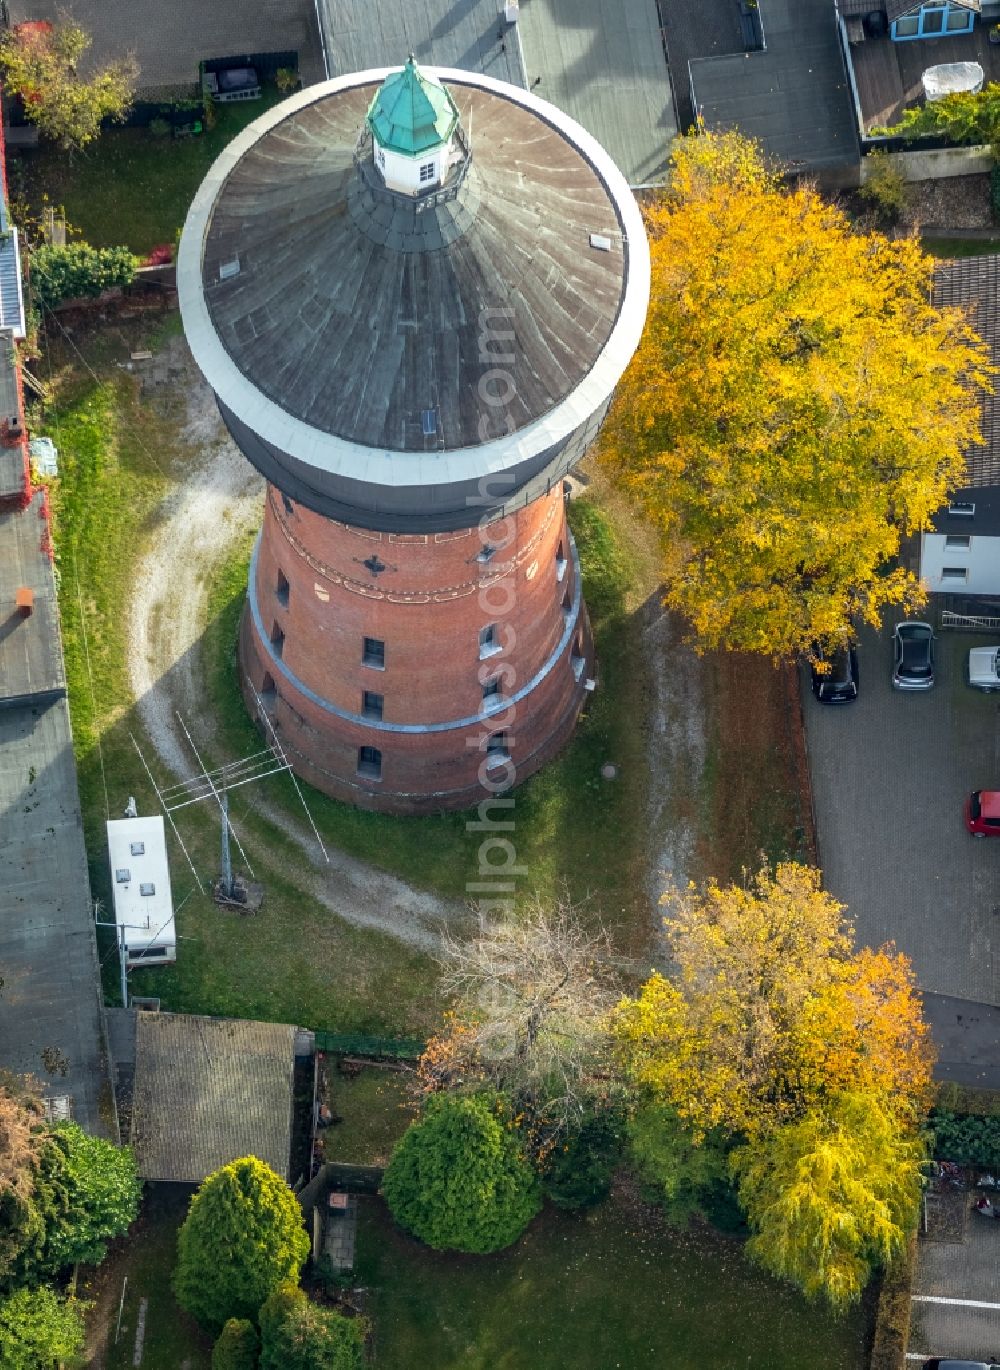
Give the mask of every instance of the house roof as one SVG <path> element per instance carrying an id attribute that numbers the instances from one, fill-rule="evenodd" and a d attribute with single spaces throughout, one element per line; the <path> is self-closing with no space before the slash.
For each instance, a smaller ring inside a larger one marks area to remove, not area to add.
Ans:
<path id="1" fill-rule="evenodd" d="M 453 134 L 459 118 L 455 103 L 440 82 L 428 77 L 417 67 L 412 54 L 403 68 L 386 78 L 373 99 L 367 115 L 367 121 L 374 137 L 383 148 L 408 156 L 415 156 L 444 145 Z"/>
<path id="2" fill-rule="evenodd" d="M 291 1025 L 139 1011 L 136 1026 L 136 1057 L 131 1138 L 140 1174 L 144 1179 L 199 1183 L 219 1167 L 247 1155 L 255 1155 L 287 1180 L 290 1161 L 295 1029 Z"/>
<path id="3" fill-rule="evenodd" d="M 888 20 L 892 22 L 905 15 L 917 11 L 926 0 L 885 0 L 885 7 Z M 981 13 L 981 0 L 950 0 L 951 4 L 971 10 L 977 13 Z M 849 13 L 866 13 L 873 9 L 881 6 L 868 4 L 864 9 L 852 9 Z"/>
<path id="4" fill-rule="evenodd" d="M 759 140 L 767 153 L 794 172 L 856 165 L 859 150 L 848 80 L 836 25 L 836 14 L 829 0 L 769 0 L 760 7 L 767 50 L 691 59 L 689 69 L 695 113 L 709 129 L 738 129 Z"/>
<path id="5" fill-rule="evenodd" d="M 1000 255 L 983 255 L 942 262 L 935 269 L 933 300 L 937 307 L 962 307 L 968 311 L 973 325 L 990 348 L 993 365 L 1000 365 Z M 967 487 L 1000 486 L 1000 395 L 995 393 L 984 397 L 982 403 L 984 444 L 971 448 L 966 455 Z"/>

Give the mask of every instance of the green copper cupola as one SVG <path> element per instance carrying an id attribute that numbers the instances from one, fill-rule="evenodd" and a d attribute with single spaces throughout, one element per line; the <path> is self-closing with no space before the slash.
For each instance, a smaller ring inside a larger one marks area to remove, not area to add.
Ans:
<path id="1" fill-rule="evenodd" d="M 371 102 L 365 119 L 372 135 L 374 161 L 387 186 L 402 193 L 418 194 L 438 186 L 446 178 L 451 159 L 452 141 L 459 123 L 458 110 L 450 94 L 440 82 L 419 69 L 412 54 L 403 68 L 387 77 Z"/>

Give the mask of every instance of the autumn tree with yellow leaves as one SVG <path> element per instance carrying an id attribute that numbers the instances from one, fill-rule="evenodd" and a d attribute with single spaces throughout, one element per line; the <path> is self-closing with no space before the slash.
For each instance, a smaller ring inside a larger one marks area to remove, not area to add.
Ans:
<path id="1" fill-rule="evenodd" d="M 859 620 L 877 624 L 886 605 L 916 606 L 923 594 L 912 572 L 895 564 L 902 536 L 921 529 L 964 478 L 964 450 L 980 441 L 980 400 L 991 381 L 986 349 L 959 311 L 931 304 L 933 262 L 914 242 L 853 233 L 846 217 L 807 186 L 789 188 L 767 167 L 754 143 L 729 133 L 695 135 L 676 142 L 667 189 L 645 210 L 652 255 L 651 303 L 644 338 L 620 385 L 604 434 L 604 459 L 661 533 L 666 603 L 689 620 L 696 643 L 786 657 L 843 639 Z"/>
<path id="2" fill-rule="evenodd" d="M 660 1182 L 672 1203 L 681 1177 L 699 1174 L 697 1148 L 707 1147 L 705 1173 L 714 1174 L 721 1138 L 751 1232 L 750 1251 L 762 1264 L 837 1305 L 858 1297 L 874 1268 L 901 1248 L 913 1221 L 923 1150 L 917 1130 L 929 1104 L 932 1055 L 908 960 L 890 948 L 854 952 L 843 906 L 821 888 L 819 871 L 785 862 L 742 885 L 674 891 L 665 925 L 675 975 L 653 974 L 635 998 L 622 999 L 611 1020 L 619 1061 L 636 1095 L 633 1146 L 642 1169 Z"/>

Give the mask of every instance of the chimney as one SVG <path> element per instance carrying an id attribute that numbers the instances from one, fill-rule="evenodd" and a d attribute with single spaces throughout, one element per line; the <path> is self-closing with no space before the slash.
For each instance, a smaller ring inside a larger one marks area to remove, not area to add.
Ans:
<path id="1" fill-rule="evenodd" d="M 15 603 L 16 613 L 22 618 L 27 618 L 33 613 L 34 597 L 34 592 L 31 588 L 22 586 L 17 589 L 15 595 Z"/>

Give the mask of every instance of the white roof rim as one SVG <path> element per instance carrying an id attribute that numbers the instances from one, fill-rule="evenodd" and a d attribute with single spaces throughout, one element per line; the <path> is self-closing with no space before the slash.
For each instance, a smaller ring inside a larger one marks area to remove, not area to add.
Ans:
<path id="1" fill-rule="evenodd" d="M 216 200 L 227 178 L 244 155 L 271 130 L 293 114 L 333 94 L 384 80 L 396 67 L 353 73 L 311 86 L 267 111 L 225 147 L 206 175 L 190 207 L 180 241 L 177 263 L 178 296 L 187 341 L 201 370 L 221 402 L 271 446 L 324 473 L 387 487 L 444 486 L 475 480 L 522 464 L 563 442 L 608 400 L 638 345 L 645 322 L 650 286 L 649 248 L 640 210 L 623 174 L 600 144 L 577 123 L 550 103 L 505 82 L 459 69 L 426 67 L 427 73 L 444 82 L 487 90 L 531 110 L 562 133 L 579 150 L 602 179 L 619 213 L 627 246 L 625 291 L 612 332 L 591 369 L 566 397 L 545 414 L 519 430 L 480 445 L 433 453 L 400 451 L 352 442 L 304 423 L 265 395 L 237 367 L 217 334 L 206 303 L 202 278 L 204 245 Z"/>

